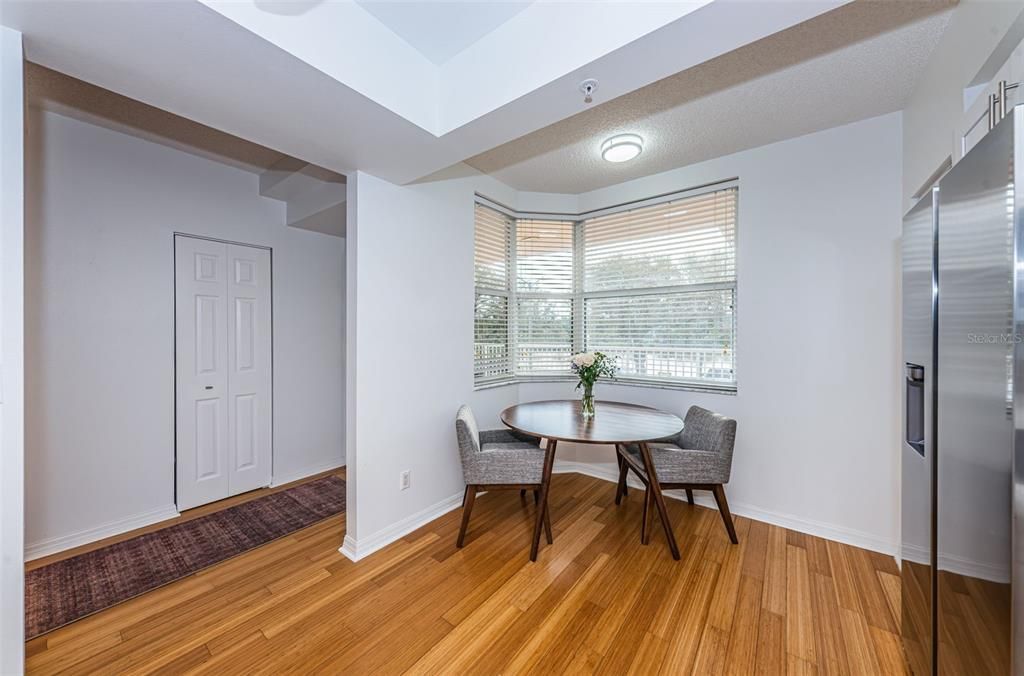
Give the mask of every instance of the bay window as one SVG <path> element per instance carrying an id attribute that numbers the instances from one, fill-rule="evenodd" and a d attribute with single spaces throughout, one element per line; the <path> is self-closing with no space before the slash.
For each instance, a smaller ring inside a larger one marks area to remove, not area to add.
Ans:
<path id="1" fill-rule="evenodd" d="M 475 378 L 477 385 L 513 380 L 570 377 L 569 356 L 578 351 L 602 351 L 616 358 L 619 381 L 716 390 L 735 391 L 737 185 L 733 182 L 576 216 L 571 219 L 523 217 L 481 199 L 476 208 L 476 253 Z"/>

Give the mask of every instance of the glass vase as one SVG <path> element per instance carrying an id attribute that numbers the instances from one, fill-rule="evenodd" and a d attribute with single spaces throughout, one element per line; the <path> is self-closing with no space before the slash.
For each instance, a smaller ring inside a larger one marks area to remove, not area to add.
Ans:
<path id="1" fill-rule="evenodd" d="M 588 385 L 584 387 L 584 391 L 581 403 L 581 414 L 584 419 L 590 419 L 594 417 L 595 413 L 593 390 L 593 385 Z"/>

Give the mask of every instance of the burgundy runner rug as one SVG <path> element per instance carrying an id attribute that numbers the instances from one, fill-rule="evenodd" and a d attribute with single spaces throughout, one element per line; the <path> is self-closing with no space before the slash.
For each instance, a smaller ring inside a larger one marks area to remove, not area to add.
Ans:
<path id="1" fill-rule="evenodd" d="M 217 512 L 47 565 L 26 573 L 26 638 L 32 638 L 176 580 L 345 511 L 345 481 L 339 477 L 331 475 L 320 479 L 243 503 Z"/>

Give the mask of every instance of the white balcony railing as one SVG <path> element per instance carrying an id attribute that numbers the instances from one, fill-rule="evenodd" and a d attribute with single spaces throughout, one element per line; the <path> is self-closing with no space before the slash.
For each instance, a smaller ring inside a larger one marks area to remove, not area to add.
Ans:
<path id="1" fill-rule="evenodd" d="M 727 385 L 735 382 L 734 356 L 731 350 L 719 348 L 640 348 L 628 346 L 601 346 L 599 350 L 616 358 L 618 377 L 670 381 L 700 381 Z M 515 373 L 525 375 L 571 375 L 569 368 L 569 352 L 566 345 L 527 344 L 520 343 L 516 347 Z M 507 352 L 506 346 L 499 344 L 477 343 L 475 347 L 477 363 L 490 366 L 502 363 Z M 478 378 L 500 377 L 508 374 L 501 366 L 477 374 Z"/>

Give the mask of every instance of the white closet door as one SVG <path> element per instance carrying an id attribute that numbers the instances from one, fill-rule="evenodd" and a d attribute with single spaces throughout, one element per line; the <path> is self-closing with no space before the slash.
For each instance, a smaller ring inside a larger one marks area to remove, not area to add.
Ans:
<path id="1" fill-rule="evenodd" d="M 227 244 L 185 237 L 175 237 L 176 379 L 176 488 L 178 509 L 183 510 L 227 497 L 229 493 L 228 355 Z"/>
<path id="2" fill-rule="evenodd" d="M 271 484 L 272 445 L 271 262 L 269 250 L 176 235 L 175 305 L 176 309 L 176 478 L 177 506 L 181 511 Z"/>
<path id="3" fill-rule="evenodd" d="M 272 393 L 271 330 L 271 259 L 269 250 L 230 244 L 226 246 L 228 265 L 227 293 L 229 316 L 227 339 L 228 369 L 228 432 L 229 490 L 232 495 L 269 485 L 271 480 Z"/>

